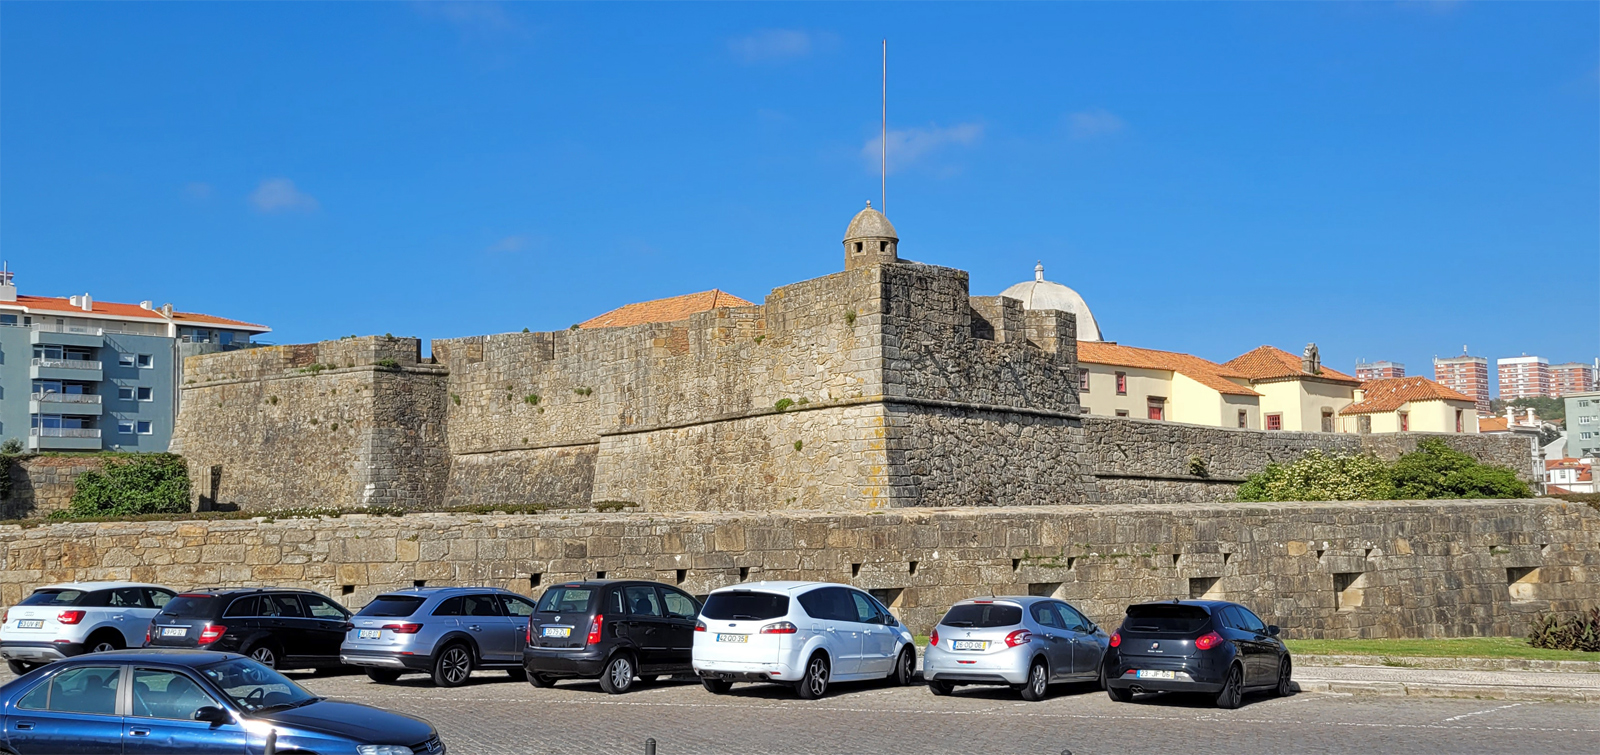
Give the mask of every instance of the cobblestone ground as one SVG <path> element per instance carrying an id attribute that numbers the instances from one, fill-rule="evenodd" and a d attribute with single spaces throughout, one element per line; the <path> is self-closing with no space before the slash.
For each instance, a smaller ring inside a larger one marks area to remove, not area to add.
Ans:
<path id="1" fill-rule="evenodd" d="M 1061 687 L 1053 698 L 1026 704 L 1008 690 L 967 688 L 948 698 L 934 698 L 924 687 L 890 688 L 872 685 L 838 685 L 823 701 L 798 701 L 786 687 L 740 684 L 727 696 L 713 696 L 694 682 L 662 681 L 619 696 L 606 695 L 594 683 L 564 682 L 552 689 L 539 689 L 497 673 L 479 672 L 467 687 L 440 690 L 411 675 L 392 685 L 376 685 L 360 675 L 296 676 L 319 694 L 363 702 L 423 717 L 438 726 L 453 755 L 592 753 L 607 755 L 642 753 L 646 737 L 657 740 L 659 755 L 801 753 L 992 753 L 996 755 L 1119 753 L 1595 753 L 1600 739 L 1600 706 L 1571 703 L 1509 703 L 1500 701 L 1356 698 L 1307 692 L 1283 699 L 1252 696 L 1239 711 L 1219 711 L 1203 700 L 1158 696 L 1118 705 L 1093 686 Z"/>

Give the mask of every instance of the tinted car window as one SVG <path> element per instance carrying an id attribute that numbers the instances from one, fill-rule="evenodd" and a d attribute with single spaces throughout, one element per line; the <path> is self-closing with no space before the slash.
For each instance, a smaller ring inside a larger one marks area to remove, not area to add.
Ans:
<path id="1" fill-rule="evenodd" d="M 1260 620 L 1254 613 L 1241 606 L 1231 606 L 1230 610 L 1238 622 L 1236 626 L 1247 631 L 1260 632 L 1264 632 L 1266 627 L 1265 623 Z"/>
<path id="2" fill-rule="evenodd" d="M 427 600 L 422 596 L 406 596 L 380 595 L 361 609 L 358 615 L 378 617 L 404 617 L 411 616 Z"/>
<path id="3" fill-rule="evenodd" d="M 47 710 L 50 683 L 40 683 L 20 699 L 17 704 L 18 708 L 26 710 Z"/>
<path id="4" fill-rule="evenodd" d="M 1073 608 L 1065 604 L 1057 604 L 1053 605 L 1062 618 L 1063 625 L 1066 629 L 1085 632 L 1089 631 L 1090 622 Z"/>
<path id="5" fill-rule="evenodd" d="M 548 589 L 542 596 L 538 606 L 539 612 L 558 613 L 583 613 L 588 611 L 590 603 L 596 591 L 594 588 L 569 586 L 559 586 Z"/>
<path id="6" fill-rule="evenodd" d="M 136 588 L 122 588 L 110 591 L 108 606 L 113 607 L 132 608 L 145 607 L 143 590 Z"/>
<path id="7" fill-rule="evenodd" d="M 605 613 L 614 614 L 621 614 L 625 613 L 623 596 L 620 589 L 610 589 L 605 592 L 603 599 L 603 607 Z"/>
<path id="8" fill-rule="evenodd" d="M 698 612 L 694 601 L 686 595 L 670 590 L 662 589 L 663 600 L 667 615 L 674 618 L 694 618 Z"/>
<path id="9" fill-rule="evenodd" d="M 456 596 L 445 600 L 434 610 L 432 615 L 437 616 L 458 616 L 462 615 L 462 606 L 463 602 L 462 597 Z"/>
<path id="10" fill-rule="evenodd" d="M 1035 603 L 1028 609 L 1034 621 L 1043 626 L 1054 628 L 1064 628 L 1059 616 L 1051 604 L 1043 603 Z"/>
<path id="11" fill-rule="evenodd" d="M 201 707 L 218 705 L 217 701 L 209 695 L 194 681 L 183 674 L 167 670 L 135 669 L 133 678 L 132 716 L 178 720 L 193 720 L 194 713 Z"/>
<path id="12" fill-rule="evenodd" d="M 1195 631 L 1204 626 L 1210 617 L 1205 609 L 1197 606 L 1171 604 L 1131 605 L 1127 610 L 1126 618 L 1123 625 L 1127 629 L 1137 631 L 1187 633 Z"/>
<path id="13" fill-rule="evenodd" d="M 276 610 L 276 615 L 296 618 L 305 616 L 298 596 L 289 594 L 268 595 L 268 599 Z"/>
<path id="14" fill-rule="evenodd" d="M 520 597 L 504 595 L 499 596 L 506 614 L 513 617 L 529 617 L 534 611 L 534 604 Z"/>
<path id="15" fill-rule="evenodd" d="M 172 599 L 173 593 L 163 590 L 149 588 L 145 588 L 146 599 L 150 607 L 158 608 L 162 608 Z"/>
<path id="16" fill-rule="evenodd" d="M 38 589 L 18 604 L 25 606 L 74 606 L 88 594 L 84 591 L 69 589 Z"/>
<path id="17" fill-rule="evenodd" d="M 212 595 L 194 594 L 181 594 L 164 606 L 163 613 L 182 618 L 208 618 L 214 616 L 220 608 L 218 598 Z"/>
<path id="18" fill-rule="evenodd" d="M 478 617 L 493 617 L 501 615 L 500 608 L 494 595 L 469 595 L 463 597 L 463 615 Z"/>
<path id="19" fill-rule="evenodd" d="M 50 682 L 48 706 L 49 711 L 105 715 L 114 715 L 116 711 L 116 699 L 121 669 L 117 667 L 78 667 L 56 674 Z"/>
<path id="20" fill-rule="evenodd" d="M 829 587 L 812 590 L 799 596 L 798 599 L 806 613 L 813 618 L 825 620 L 848 621 L 857 621 L 856 609 L 846 590 L 842 588 Z"/>
<path id="21" fill-rule="evenodd" d="M 235 658 L 200 669 L 200 673 L 224 692 L 234 704 L 246 711 L 254 711 L 281 706 L 289 706 L 315 699 L 314 695 L 275 671 L 252 660 L 241 658 Z"/>
<path id="22" fill-rule="evenodd" d="M 301 598 L 312 618 L 342 620 L 348 616 L 344 610 L 330 601 L 320 596 L 310 595 L 302 595 Z"/>
<path id="23" fill-rule="evenodd" d="M 740 591 L 711 593 L 700 613 L 706 618 L 720 620 L 760 620 L 777 618 L 789 613 L 789 596 L 762 592 Z"/>
<path id="24" fill-rule="evenodd" d="M 960 627 L 988 628 L 1008 626 L 1019 624 L 1022 619 L 1022 608 L 1014 605 L 986 603 L 982 604 L 972 603 L 956 605 L 951 609 L 940 623 L 945 626 Z"/>
<path id="25" fill-rule="evenodd" d="M 662 617 L 662 613 L 658 597 L 654 588 L 650 586 L 630 586 L 623 589 L 625 601 L 632 615 L 650 617 Z"/>
<path id="26" fill-rule="evenodd" d="M 234 600 L 224 612 L 223 617 L 250 617 L 260 615 L 259 606 L 260 596 L 249 596 Z"/>
<path id="27" fill-rule="evenodd" d="M 855 620 L 861 623 L 881 624 L 881 617 L 872 601 L 865 595 L 858 592 L 850 591 L 849 594 L 854 604 Z"/>

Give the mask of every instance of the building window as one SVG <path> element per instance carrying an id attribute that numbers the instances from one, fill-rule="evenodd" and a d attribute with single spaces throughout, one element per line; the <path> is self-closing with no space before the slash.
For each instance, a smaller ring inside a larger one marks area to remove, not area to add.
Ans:
<path id="1" fill-rule="evenodd" d="M 136 355 L 136 363 L 138 368 L 149 368 L 153 367 L 152 356 L 147 354 Z"/>
<path id="2" fill-rule="evenodd" d="M 1282 429 L 1282 418 L 1281 414 L 1268 414 L 1265 418 L 1265 429 L 1274 431 Z"/>
<path id="3" fill-rule="evenodd" d="M 1247 410 L 1238 410 L 1237 415 L 1238 427 L 1242 429 L 1248 429 L 1248 414 Z"/>
<path id="4" fill-rule="evenodd" d="M 1127 395 L 1127 384 L 1126 373 L 1122 372 L 1115 372 L 1115 379 L 1116 395 Z"/>
<path id="5" fill-rule="evenodd" d="M 1364 434 L 1370 434 L 1372 431 L 1372 423 L 1370 415 L 1359 415 L 1357 422 L 1358 432 Z"/>
<path id="6" fill-rule="evenodd" d="M 1128 410 L 1122 410 L 1120 409 L 1115 411 L 1115 416 L 1120 417 L 1128 417 L 1129 415 Z"/>
<path id="7" fill-rule="evenodd" d="M 1147 401 L 1147 418 L 1153 420 L 1164 420 L 1164 398 L 1153 397 L 1149 397 Z"/>
<path id="8" fill-rule="evenodd" d="M 1399 427 L 1399 431 L 1404 432 L 1409 431 L 1409 416 L 1407 412 L 1397 412 Z"/>
<path id="9" fill-rule="evenodd" d="M 145 402 L 153 401 L 153 389 L 149 387 L 137 387 L 137 400 Z"/>
<path id="10" fill-rule="evenodd" d="M 121 400 L 125 400 L 129 401 L 136 400 L 136 395 L 135 388 L 131 387 L 118 387 L 118 398 Z"/>
<path id="11" fill-rule="evenodd" d="M 1087 369 L 1079 369 L 1079 387 L 1081 393 L 1088 393 L 1090 390 L 1090 371 Z"/>
<path id="12" fill-rule="evenodd" d="M 1464 412 L 1459 409 L 1455 411 L 1455 430 L 1458 434 L 1464 431 Z"/>
<path id="13" fill-rule="evenodd" d="M 153 434 L 153 429 L 152 422 L 148 421 L 136 421 L 136 433 L 142 435 L 149 435 Z"/>
<path id="14" fill-rule="evenodd" d="M 123 434 L 130 435 L 135 434 L 135 423 L 132 421 L 125 421 L 119 420 L 117 423 L 117 430 L 119 434 Z"/>
<path id="15" fill-rule="evenodd" d="M 126 367 L 135 367 L 135 354 L 119 354 L 119 365 Z"/>
<path id="16" fill-rule="evenodd" d="M 1329 433 L 1334 432 L 1334 420 L 1333 411 L 1329 408 L 1325 408 L 1321 410 L 1321 431 Z"/>
<path id="17" fill-rule="evenodd" d="M 1590 424 L 1593 418 L 1592 416 L 1582 416 L 1578 418 L 1579 424 Z"/>
<path id="18" fill-rule="evenodd" d="M 4 315 L 0 315 L 0 325 L 5 325 L 14 326 L 18 324 L 18 316 L 14 314 L 8 314 Z"/>
<path id="19" fill-rule="evenodd" d="M 1590 402 L 1587 400 L 1578 400 L 1578 407 L 1588 407 Z"/>

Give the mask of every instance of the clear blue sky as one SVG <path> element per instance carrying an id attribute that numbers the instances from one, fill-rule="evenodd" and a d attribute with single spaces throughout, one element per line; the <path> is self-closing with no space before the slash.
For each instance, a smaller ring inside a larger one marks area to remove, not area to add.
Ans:
<path id="1" fill-rule="evenodd" d="M 1315 340 L 1329 365 L 1348 371 L 1357 358 L 1398 360 L 1429 376 L 1434 354 L 1543 355 L 1554 361 L 1594 359 L 1600 336 L 1600 5 L 1577 3 L 1316 3 L 875 5 L 244 3 L 5 4 L 0 10 L 0 249 L 24 292 L 158 303 L 271 324 L 275 343 L 384 332 L 427 338 L 567 326 L 622 303 L 718 287 L 757 301 L 773 287 L 840 270 L 842 229 L 867 198 L 878 198 L 879 38 L 891 40 L 889 215 L 900 231 L 902 257 L 970 270 L 973 294 L 995 294 L 1043 260 L 1049 277 L 1080 290 L 1112 340 L 1224 360 L 1266 342 L 1294 351 Z"/>

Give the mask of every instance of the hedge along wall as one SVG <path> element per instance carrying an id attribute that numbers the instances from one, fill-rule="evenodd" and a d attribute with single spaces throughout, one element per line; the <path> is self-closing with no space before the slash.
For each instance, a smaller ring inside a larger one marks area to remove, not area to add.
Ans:
<path id="1" fill-rule="evenodd" d="M 1084 505 L 973 509 L 900 509 L 882 513 L 710 513 L 489 516 L 442 514 L 272 521 L 248 520 L 0 526 L 0 603 L 13 605 L 37 585 L 67 580 L 136 579 L 187 589 L 210 586 L 275 585 L 315 588 L 356 609 L 384 590 L 426 585 L 494 585 L 535 596 L 553 582 L 598 576 L 654 578 L 701 595 L 721 586 L 765 579 L 807 579 L 849 583 L 875 592 L 918 633 L 925 633 L 953 601 L 982 594 L 1050 594 L 1072 601 L 1098 622 L 1115 625 L 1127 603 L 1206 595 L 1244 602 L 1297 638 L 1521 635 L 1545 611 L 1575 611 L 1600 604 L 1600 513 L 1585 505 L 1545 500 L 1242 504 Z"/>

